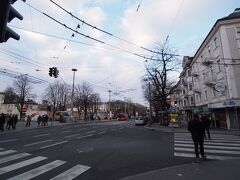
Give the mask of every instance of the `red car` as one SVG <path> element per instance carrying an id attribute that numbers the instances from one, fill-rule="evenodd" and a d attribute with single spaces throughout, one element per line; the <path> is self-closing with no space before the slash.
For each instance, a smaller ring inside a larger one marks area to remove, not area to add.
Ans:
<path id="1" fill-rule="evenodd" d="M 117 120 L 120 121 L 125 121 L 128 120 L 124 117 L 118 117 Z"/>

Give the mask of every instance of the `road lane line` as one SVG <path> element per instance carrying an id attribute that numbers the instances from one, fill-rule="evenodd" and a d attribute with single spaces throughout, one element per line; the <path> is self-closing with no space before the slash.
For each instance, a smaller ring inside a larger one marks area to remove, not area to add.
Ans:
<path id="1" fill-rule="evenodd" d="M 45 133 L 47 134 L 42 134 L 34 136 L 32 137 L 38 137 L 47 136 L 51 134 L 49 133 Z"/>
<path id="2" fill-rule="evenodd" d="M 210 140 L 204 140 L 204 142 L 235 142 L 240 143 L 240 139 L 235 139 L 237 140 L 233 139 L 212 139 Z M 176 137 L 173 139 L 180 140 L 192 141 L 192 138 L 184 138 Z"/>
<path id="3" fill-rule="evenodd" d="M 3 174 L 17 169 L 33 164 L 43 160 L 48 159 L 45 157 L 40 156 L 33 158 L 17 163 L 7 166 L 0 168 L 0 174 Z"/>
<path id="4" fill-rule="evenodd" d="M 1 151 L 0 153 L 0 157 L 2 155 L 12 154 L 10 153 L 15 153 L 17 151 L 13 150 L 9 150 L 5 151 Z"/>
<path id="5" fill-rule="evenodd" d="M 39 144 L 47 142 L 54 141 L 51 139 L 49 140 L 41 141 L 29 144 L 23 145 L 26 146 L 30 146 Z"/>
<path id="6" fill-rule="evenodd" d="M 60 133 L 65 133 L 72 132 L 72 130 L 66 130 L 68 131 L 63 131 Z"/>
<path id="7" fill-rule="evenodd" d="M 77 165 L 66 171 L 51 179 L 52 180 L 71 180 L 75 178 L 89 169 L 91 168 L 89 166 L 79 165 L 81 164 Z"/>
<path id="8" fill-rule="evenodd" d="M 86 132 L 86 134 L 89 134 L 97 132 L 95 131 L 89 131 L 91 132 Z"/>
<path id="9" fill-rule="evenodd" d="M 104 131 L 97 133 L 98 134 L 103 134 L 107 132 L 108 131 Z"/>
<path id="10" fill-rule="evenodd" d="M 4 148 L 0 148 L 0 151 L 4 150 Z"/>
<path id="11" fill-rule="evenodd" d="M 66 163 L 65 161 L 57 160 L 54 161 L 39 167 L 31 170 L 22 174 L 21 174 L 7 180 L 28 180 L 33 178 L 44 173 L 53 169 Z"/>
<path id="12" fill-rule="evenodd" d="M 95 134 L 89 134 L 89 135 L 78 137 L 76 138 L 79 139 L 80 139 L 93 136 Z"/>
<path id="13" fill-rule="evenodd" d="M 0 158 L 0 164 L 14 160 L 25 157 L 30 155 L 32 154 L 25 153 L 21 153 L 19 154 L 13 155 L 2 158 Z"/>
<path id="14" fill-rule="evenodd" d="M 16 141 L 18 139 L 10 139 L 8 140 L 1 140 L 0 143 L 3 142 L 7 142 Z"/>
<path id="15" fill-rule="evenodd" d="M 77 136 L 81 135 L 79 132 L 78 134 L 74 134 L 66 136 L 63 137 L 67 138 Z"/>
<path id="16" fill-rule="evenodd" d="M 62 144 L 67 142 L 69 141 L 64 141 L 57 143 L 48 145 L 46 146 L 40 147 L 40 149 L 42 149 L 54 146 Z"/>

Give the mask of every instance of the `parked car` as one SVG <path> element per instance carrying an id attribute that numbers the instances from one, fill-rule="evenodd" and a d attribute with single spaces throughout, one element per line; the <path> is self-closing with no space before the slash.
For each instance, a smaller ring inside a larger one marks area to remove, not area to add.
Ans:
<path id="1" fill-rule="evenodd" d="M 125 121 L 128 120 L 124 117 L 118 117 L 117 120 L 120 121 Z"/>
<path id="2" fill-rule="evenodd" d="M 146 118 L 143 117 L 143 116 L 139 116 L 135 118 L 135 125 L 145 125 L 147 123 Z"/>

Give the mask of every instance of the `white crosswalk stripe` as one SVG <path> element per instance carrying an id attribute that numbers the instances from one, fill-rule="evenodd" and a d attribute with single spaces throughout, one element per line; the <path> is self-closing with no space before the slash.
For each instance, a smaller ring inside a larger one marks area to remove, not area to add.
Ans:
<path id="1" fill-rule="evenodd" d="M 43 156 L 31 157 L 32 155 L 28 153 L 17 153 L 17 151 L 13 150 L 7 150 L 3 148 L 0 148 L 0 150 L 5 150 L 3 151 L 2 152 L 2 157 L 0 157 L 0 166 L 1 164 L 0 171 L 0 179 L 17 180 L 27 180 L 35 178 L 54 169 L 56 169 L 61 166 L 62 166 L 68 162 L 60 160 L 55 160 L 51 162 L 49 162 L 48 158 Z M 52 177 L 50 172 L 49 175 L 48 179 L 57 180 L 71 180 L 79 176 L 83 173 L 90 169 L 91 167 L 84 165 L 78 164 L 65 170 L 64 172 L 62 171 L 58 174 Z M 21 168 L 24 168 L 24 171 L 17 174 L 16 175 L 15 170 L 21 171 Z M 41 166 L 36 166 L 38 162 L 41 162 Z M 32 168 L 31 164 L 35 164 L 34 169 Z M 8 175 L 9 172 L 12 172 L 12 174 Z M 8 163 L 5 166 L 4 163 Z M 5 176 L 9 176 L 6 179 Z M 11 153 L 16 153 L 12 155 Z M 1 177 L 3 174 L 4 178 L 2 177 Z M 10 162 L 13 161 L 12 163 Z"/>
<path id="2" fill-rule="evenodd" d="M 215 159 L 219 160 L 232 159 L 240 159 L 240 137 L 239 137 L 232 135 L 223 135 L 219 134 L 217 135 L 213 135 L 211 140 L 205 140 L 204 143 L 204 147 L 205 155 L 206 153 L 208 159 Z M 175 133 L 174 136 L 174 156 L 185 157 L 195 157 L 193 141 L 192 140 L 190 133 Z"/>
<path id="3" fill-rule="evenodd" d="M 89 169 L 90 169 L 90 167 L 82 165 L 77 165 L 72 168 L 62 173 L 54 178 L 50 179 L 53 180 L 71 180 L 78 176 Z"/>
<path id="4" fill-rule="evenodd" d="M 33 178 L 37 176 L 53 169 L 59 166 L 64 164 L 66 162 L 64 161 L 57 160 L 42 166 L 29 171 L 14 177 L 9 179 L 10 180 L 28 180 Z"/>

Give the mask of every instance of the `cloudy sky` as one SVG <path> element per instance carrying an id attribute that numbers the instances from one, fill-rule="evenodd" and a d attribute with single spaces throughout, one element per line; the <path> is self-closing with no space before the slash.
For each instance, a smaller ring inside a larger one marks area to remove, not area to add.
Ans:
<path id="1" fill-rule="evenodd" d="M 145 55 L 152 55 L 148 52 L 138 47 L 142 46 L 149 49 L 155 49 L 156 44 L 163 43 L 169 34 L 169 44 L 179 55 L 179 62 L 181 62 L 183 55 L 193 56 L 196 51 L 206 36 L 217 19 L 227 16 L 240 6 L 239 0 L 129 0 L 53 0 L 58 4 L 82 20 L 100 29 L 112 34 L 112 35 L 99 31 L 87 25 L 72 17 L 55 5 L 49 0 L 27 0 L 26 3 L 19 0 L 13 5 L 24 17 L 23 22 L 15 18 L 10 24 L 12 29 L 20 35 L 21 39 L 18 41 L 10 39 L 5 43 L 0 43 L 0 56 L 1 70 L 4 68 L 12 71 L 31 75 L 35 77 L 43 79 L 47 83 L 37 84 L 34 85 L 34 92 L 38 95 L 38 99 L 41 99 L 48 84 L 56 80 L 48 75 L 49 67 L 57 66 L 60 76 L 57 80 L 67 83 L 71 85 L 73 76 L 72 68 L 77 68 L 75 84 L 85 81 L 89 82 L 100 95 L 103 101 L 108 101 L 108 90 L 112 91 L 112 99 L 121 99 L 128 98 L 135 102 L 144 103 L 141 86 L 141 77 L 145 74 L 144 65 L 145 61 L 144 59 L 134 55 L 134 53 Z M 104 43 L 93 40 L 76 33 L 72 36 L 73 32 L 57 23 L 42 13 L 45 13 L 51 17 L 79 32 Z M 3 91 L 6 87 L 11 86 L 13 82 L 11 78 L 1 75 L 0 91 Z M 178 79 L 177 73 L 174 78 Z M 80 28 L 76 27 L 80 24 Z"/>

